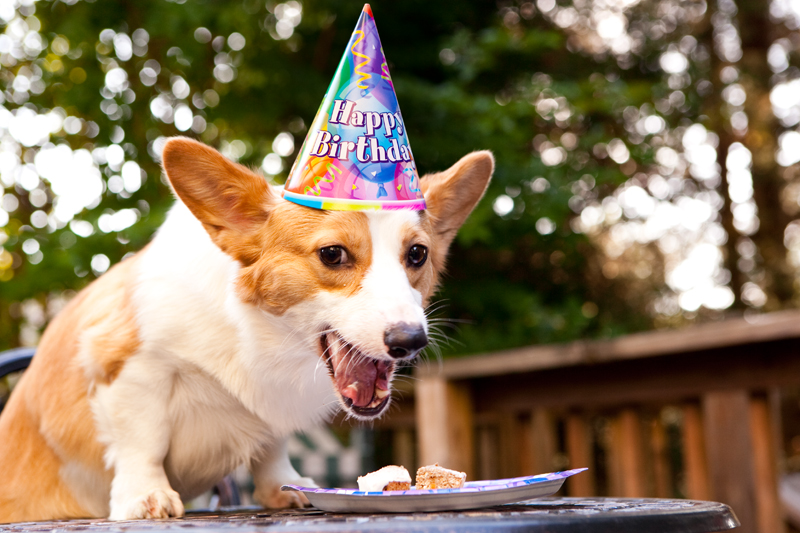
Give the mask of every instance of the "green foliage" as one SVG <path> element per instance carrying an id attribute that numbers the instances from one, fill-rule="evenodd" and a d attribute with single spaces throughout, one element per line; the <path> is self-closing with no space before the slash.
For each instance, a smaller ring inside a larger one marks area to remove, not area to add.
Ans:
<path id="1" fill-rule="evenodd" d="M 470 150 L 491 149 L 498 165 L 490 190 L 457 237 L 441 294 L 447 306 L 434 315 L 452 318 L 459 324 L 447 353 L 461 353 L 616 334 L 651 326 L 643 298 L 635 298 L 598 273 L 598 253 L 595 243 L 572 228 L 580 207 L 569 204 L 580 186 L 598 198 L 608 194 L 629 177 L 613 162 L 592 155 L 593 146 L 621 136 L 621 109 L 651 101 L 656 78 L 647 68 L 622 72 L 613 59 L 600 59 L 566 49 L 566 33 L 538 16 L 508 28 L 495 5 L 480 1 L 447 0 L 439 2 L 374 2 L 373 7 L 417 162 L 423 172 L 443 170 Z M 74 3 L 39 1 L 34 8 L 49 48 L 30 60 L 2 63 L 8 110 L 33 104 L 40 112 L 58 107 L 84 121 L 80 133 L 55 132 L 50 142 L 91 150 L 117 143 L 125 149 L 126 160 L 137 161 L 147 176 L 141 188 L 130 195 L 110 192 L 107 181 L 119 171 L 100 161 L 106 189 L 99 203 L 75 216 L 94 225 L 91 237 L 76 237 L 69 225 L 36 229 L 29 220 L 35 208 L 20 185 L 8 189 L 21 200 L 5 229 L 9 239 L 2 245 L 14 258 L 13 276 L 0 283 L 0 348 L 18 345 L 22 300 L 33 298 L 44 304 L 49 295 L 79 289 L 96 276 L 90 264 L 93 256 L 104 253 L 113 263 L 145 245 L 173 201 L 158 167 L 156 139 L 177 134 L 192 135 L 237 156 L 240 162 L 258 167 L 280 132 L 292 132 L 298 150 L 360 12 L 361 1 L 306 0 L 302 6 L 302 20 L 288 39 L 275 39 L 275 2 L 239 0 L 233 2 L 142 0 L 135 2 L 100 0 Z M 154 116 L 150 104 L 162 94 L 174 105 L 184 102 L 208 127 L 185 132 Z M 41 68 L 45 89 L 25 103 L 10 99 L 14 77 L 22 64 Z M 145 28 L 148 40 L 128 61 L 116 57 L 113 43 L 99 38 L 105 28 L 131 36 Z M 98 229 L 100 216 L 135 208 L 141 220 L 126 229 L 106 233 Z M 556 142 L 568 133 L 575 142 L 561 163 L 544 165 L 540 151 L 543 142 Z M 105 87 L 107 72 L 118 66 L 126 71 L 130 90 L 111 95 Z M 545 117 L 535 109 L 540 98 L 563 99 L 559 109 L 566 109 L 563 118 Z M 29 238 L 37 239 L 44 259 L 34 265 L 20 247 Z M 141 73 L 150 60 L 160 68 L 155 85 L 146 85 Z M 228 83 L 214 77 L 216 64 L 228 64 L 236 77 Z M 648 147 L 631 147 L 633 158 L 646 164 L 654 156 Z M 189 85 L 190 95 L 177 99 L 173 93 L 178 75 Z M 500 217 L 492 205 L 503 194 L 514 206 Z M 235 51 L 225 39 L 236 31 L 247 43 Z M 33 161 L 39 146 L 20 147 L 22 161 Z M 59 53 L 53 47 L 57 38 L 68 40 L 69 52 Z M 283 180 L 296 152 L 285 158 L 277 181 Z M 199 42 L 194 31 L 207 27 L 213 39 Z M 44 211 L 52 209 L 54 196 L 50 193 Z"/>

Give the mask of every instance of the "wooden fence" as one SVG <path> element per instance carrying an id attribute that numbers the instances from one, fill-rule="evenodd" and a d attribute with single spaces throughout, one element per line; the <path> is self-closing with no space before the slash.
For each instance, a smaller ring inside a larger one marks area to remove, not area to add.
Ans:
<path id="1" fill-rule="evenodd" d="M 780 533 L 786 530 L 777 489 L 781 436 L 779 405 L 779 388 L 800 385 L 800 312 L 790 311 L 707 324 L 674 331 L 647 332 L 610 340 L 535 347 L 435 362 L 419 367 L 399 403 L 382 425 L 392 430 L 395 459 L 405 465 L 437 463 L 467 471 L 471 479 L 533 474 L 561 468 L 590 467 L 590 473 L 577 476 L 568 482 L 567 493 L 578 496 L 604 495 L 631 497 L 683 497 L 721 501 L 732 506 L 742 523 L 742 533 Z"/>

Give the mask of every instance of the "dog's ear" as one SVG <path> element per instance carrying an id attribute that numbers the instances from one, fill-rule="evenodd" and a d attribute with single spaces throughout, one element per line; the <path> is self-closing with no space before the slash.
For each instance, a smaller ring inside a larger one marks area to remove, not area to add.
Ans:
<path id="1" fill-rule="evenodd" d="M 271 208 L 278 199 L 264 178 L 241 165 L 231 161 L 214 149 L 190 138 L 176 137 L 166 141 L 162 155 L 163 168 L 175 193 L 203 225 L 218 246 L 238 259 L 246 259 L 240 253 L 230 248 L 242 245 L 242 239 L 264 224 Z M 240 240 L 238 245 L 233 243 Z"/>
<path id="2" fill-rule="evenodd" d="M 209 229 L 227 229 L 243 233 L 260 226 L 266 219 L 273 195 L 265 179 L 239 164 L 232 162 L 213 148 L 189 138 L 175 137 L 166 142 L 162 155 L 163 167 L 175 193 L 198 219 Z"/>
<path id="3" fill-rule="evenodd" d="M 494 169 L 494 157 L 490 151 L 478 151 L 465 156 L 447 170 L 439 173 L 424 176 L 420 181 L 425 198 L 428 212 L 432 219 L 435 233 L 446 251 L 461 226 L 482 197 L 488 185 Z"/>

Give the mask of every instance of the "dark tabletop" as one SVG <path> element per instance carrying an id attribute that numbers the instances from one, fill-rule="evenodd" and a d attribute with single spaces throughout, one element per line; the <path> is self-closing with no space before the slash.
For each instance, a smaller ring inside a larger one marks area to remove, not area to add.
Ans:
<path id="1" fill-rule="evenodd" d="M 471 511 L 395 514 L 331 514 L 314 509 L 290 510 L 273 512 L 260 509 L 234 509 L 218 512 L 190 512 L 182 519 L 113 522 L 102 520 L 81 520 L 22 523 L 0 525 L 1 532 L 59 531 L 64 533 L 81 531 L 102 532 L 126 532 L 184 531 L 188 533 L 242 531 L 297 532 L 379 532 L 400 531 L 404 533 L 497 532 L 512 532 L 533 531 L 551 533 L 702 533 L 732 529 L 740 525 L 731 509 L 720 503 L 684 500 L 597 498 L 544 498 L 521 503 Z"/>

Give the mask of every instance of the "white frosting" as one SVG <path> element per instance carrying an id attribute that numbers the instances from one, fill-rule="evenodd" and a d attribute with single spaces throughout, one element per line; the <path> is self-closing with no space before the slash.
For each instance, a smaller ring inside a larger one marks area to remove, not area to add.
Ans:
<path id="1" fill-rule="evenodd" d="M 405 482 L 410 483 L 411 479 L 407 470 L 401 466 L 390 465 L 382 468 L 379 470 L 357 478 L 358 486 L 360 491 L 374 492 L 383 490 L 386 485 L 392 482 Z"/>

